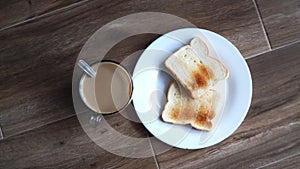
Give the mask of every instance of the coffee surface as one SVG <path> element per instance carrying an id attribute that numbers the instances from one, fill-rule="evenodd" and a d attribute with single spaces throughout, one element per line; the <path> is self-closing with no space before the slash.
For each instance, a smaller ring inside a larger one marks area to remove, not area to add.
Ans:
<path id="1" fill-rule="evenodd" d="M 82 98 L 86 105 L 94 111 L 101 113 L 106 114 L 112 113 L 118 111 L 127 105 L 131 95 L 132 89 L 131 79 L 124 68 L 115 63 L 111 62 L 101 62 L 91 66 L 97 72 L 95 79 L 83 74 L 80 84 L 80 94 Z"/>

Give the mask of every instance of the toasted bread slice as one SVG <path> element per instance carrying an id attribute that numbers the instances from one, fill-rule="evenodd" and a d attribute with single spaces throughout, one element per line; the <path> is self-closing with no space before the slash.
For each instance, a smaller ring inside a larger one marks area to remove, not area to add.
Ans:
<path id="1" fill-rule="evenodd" d="M 211 120 L 215 117 L 216 103 L 216 99 L 217 95 L 214 90 L 208 90 L 197 99 L 193 99 L 189 97 L 187 93 L 178 86 L 177 83 L 173 82 L 168 89 L 167 102 L 162 113 L 162 117 L 163 121 L 170 123 L 177 124 L 189 124 L 196 129 L 201 130 L 207 131 L 211 130 L 213 125 Z"/>
<path id="2" fill-rule="evenodd" d="M 175 77 L 180 83 L 189 93 L 192 98 L 198 98 L 205 92 L 219 81 L 224 79 L 228 77 L 228 70 L 218 59 L 210 57 L 208 49 L 206 44 L 200 38 L 196 37 L 197 38 L 192 39 L 189 45 L 185 45 L 178 50 L 167 58 L 165 62 L 165 65 L 168 69 Z"/>

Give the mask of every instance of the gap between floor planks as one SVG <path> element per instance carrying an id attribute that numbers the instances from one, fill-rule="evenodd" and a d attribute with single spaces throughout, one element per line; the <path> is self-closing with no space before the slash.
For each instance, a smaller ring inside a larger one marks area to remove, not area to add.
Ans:
<path id="1" fill-rule="evenodd" d="M 273 50 L 272 49 L 271 45 L 270 40 L 266 31 L 265 25 L 263 20 L 262 17 L 261 12 L 258 7 L 256 0 L 252 0 L 254 6 L 256 10 L 256 12 L 258 16 L 261 26 L 262 29 L 266 40 L 268 45 L 269 50 Z"/>
<path id="2" fill-rule="evenodd" d="M 267 164 L 257 168 L 258 169 L 260 169 L 268 167 L 273 165 L 284 161 L 294 157 L 298 156 L 300 153 L 296 153 L 296 154 L 291 155 L 281 159 Z"/>
<path id="3" fill-rule="evenodd" d="M 66 10 L 71 9 L 86 3 L 92 0 L 81 0 L 83 1 L 76 2 L 65 6 L 52 11 L 47 12 L 36 16 L 34 16 L 30 18 L 20 21 L 17 22 L 10 25 L 5 26 L 1 28 L 0 27 L 0 32 L 8 29 L 16 27 L 20 25 L 25 24 L 29 22 L 34 21 L 38 19 L 46 17 L 51 15 L 54 14 L 65 11 Z"/>
<path id="4" fill-rule="evenodd" d="M 284 45 L 270 49 L 271 50 L 266 51 L 256 54 L 246 57 L 245 56 L 245 60 L 248 60 L 264 54 L 278 50 L 284 48 L 295 44 L 300 43 L 300 40 L 299 40 L 292 42 L 285 45 Z"/>

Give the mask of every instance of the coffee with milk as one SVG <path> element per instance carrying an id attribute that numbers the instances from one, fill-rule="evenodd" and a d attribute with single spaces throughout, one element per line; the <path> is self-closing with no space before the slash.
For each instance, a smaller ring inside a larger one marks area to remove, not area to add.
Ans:
<path id="1" fill-rule="evenodd" d="M 133 87 L 132 84 L 132 80 L 129 74 L 126 69 L 116 63 L 108 61 L 104 61 L 95 64 L 91 66 L 96 72 L 96 77 L 92 78 L 86 75 L 83 75 L 80 81 L 80 88 L 79 86 L 80 95 L 84 103 L 91 109 L 96 112 L 104 114 L 110 114 L 119 111 L 125 107 L 130 101 Z"/>

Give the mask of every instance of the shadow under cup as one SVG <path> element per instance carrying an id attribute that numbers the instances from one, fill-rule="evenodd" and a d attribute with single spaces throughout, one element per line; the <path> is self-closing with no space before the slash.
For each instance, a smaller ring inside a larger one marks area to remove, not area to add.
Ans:
<path id="1" fill-rule="evenodd" d="M 115 62 L 111 61 L 103 61 L 95 63 L 91 66 L 96 73 L 96 77 L 93 78 L 85 74 L 81 77 L 79 86 L 79 90 L 80 96 L 82 100 L 88 108 L 97 113 L 106 114 L 110 114 L 118 112 L 124 109 L 130 103 L 132 95 L 133 88 L 133 84 L 131 76 L 127 70 L 119 64 Z"/>

